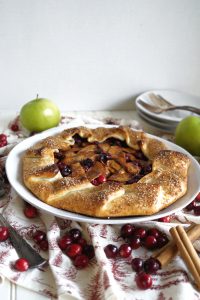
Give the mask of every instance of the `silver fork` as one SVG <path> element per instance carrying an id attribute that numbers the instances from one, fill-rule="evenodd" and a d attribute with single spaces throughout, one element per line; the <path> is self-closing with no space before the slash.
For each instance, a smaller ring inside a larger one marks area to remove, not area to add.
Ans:
<path id="1" fill-rule="evenodd" d="M 141 99 L 138 100 L 138 103 L 145 108 L 151 112 L 158 114 L 159 114 L 166 111 L 177 110 L 183 110 L 190 111 L 199 115 L 200 115 L 200 109 L 195 107 L 189 106 L 177 106 L 172 104 L 161 96 L 160 95 L 150 94 L 150 98 L 155 104 L 156 105 L 152 105 L 146 102 Z"/>
<path id="2" fill-rule="evenodd" d="M 7 221 L 3 216 L 4 215 L 0 214 L 0 222 L 1 222 L 3 226 L 8 227 L 9 231 L 9 235 L 12 243 L 16 251 L 20 258 L 21 257 L 25 258 L 28 260 L 30 268 L 37 267 L 35 266 L 40 266 L 46 263 L 47 261 L 43 258 L 27 243 L 23 237 L 19 235 L 16 231 Z"/>

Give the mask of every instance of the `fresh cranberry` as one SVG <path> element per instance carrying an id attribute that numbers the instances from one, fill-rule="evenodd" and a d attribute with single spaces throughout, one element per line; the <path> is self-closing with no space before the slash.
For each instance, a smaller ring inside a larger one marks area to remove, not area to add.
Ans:
<path id="1" fill-rule="evenodd" d="M 3 147 L 7 145 L 7 136 L 4 134 L 0 134 L 0 147 Z"/>
<path id="2" fill-rule="evenodd" d="M 169 241 L 168 237 L 164 235 L 160 235 L 157 239 L 157 243 L 156 248 L 161 248 L 166 245 Z"/>
<path id="3" fill-rule="evenodd" d="M 40 249 L 44 251 L 47 251 L 49 247 L 48 242 L 47 240 L 42 240 L 39 244 Z"/>
<path id="4" fill-rule="evenodd" d="M 132 258 L 131 265 L 133 270 L 137 273 L 142 271 L 143 269 L 143 260 L 140 258 L 134 258 L 133 260 Z"/>
<path id="5" fill-rule="evenodd" d="M 106 253 L 107 258 L 115 258 L 118 254 L 118 249 L 115 245 L 111 244 L 108 244 L 104 249 L 105 255 Z"/>
<path id="6" fill-rule="evenodd" d="M 74 258 L 76 256 L 81 254 L 82 253 L 82 249 L 81 245 L 77 244 L 73 243 L 75 244 L 70 244 L 66 249 L 66 253 L 70 258 Z"/>
<path id="7" fill-rule="evenodd" d="M 162 217 L 158 219 L 158 221 L 168 223 L 171 221 L 171 216 L 164 216 L 166 217 Z"/>
<path id="8" fill-rule="evenodd" d="M 0 134 L 0 142 L 7 142 L 7 136 L 4 134 Z"/>
<path id="9" fill-rule="evenodd" d="M 91 183 L 96 186 L 103 183 L 104 182 L 106 182 L 106 177 L 104 175 L 100 175 L 100 176 L 92 180 Z"/>
<path id="10" fill-rule="evenodd" d="M 93 165 L 93 161 L 89 158 L 86 159 L 82 161 L 81 160 L 81 165 L 84 167 L 85 171 L 89 170 Z"/>
<path id="11" fill-rule="evenodd" d="M 135 228 L 132 224 L 126 224 L 122 226 L 121 229 L 121 235 L 123 238 L 130 237 L 132 234 Z"/>
<path id="12" fill-rule="evenodd" d="M 147 249 L 155 249 L 157 245 L 157 240 L 154 236 L 150 235 L 151 236 L 147 236 L 144 242 L 145 245 Z"/>
<path id="13" fill-rule="evenodd" d="M 133 233 L 133 236 L 137 236 L 141 238 L 139 239 L 144 239 L 147 235 L 147 231 L 143 228 L 136 228 Z"/>
<path id="14" fill-rule="evenodd" d="M 71 244 L 72 242 L 72 240 L 70 236 L 68 235 L 64 235 L 63 238 L 62 236 L 58 242 L 58 244 L 61 250 L 66 250 L 67 246 Z"/>
<path id="15" fill-rule="evenodd" d="M 71 168 L 69 168 L 71 167 L 62 162 L 60 162 L 57 164 L 62 176 L 65 177 L 71 174 L 72 172 Z"/>
<path id="16" fill-rule="evenodd" d="M 27 205 L 24 210 L 24 215 L 28 218 L 35 218 L 38 214 L 38 212 L 36 208 L 30 205 Z"/>
<path id="17" fill-rule="evenodd" d="M 149 289 L 152 285 L 152 278 L 150 274 L 146 274 L 145 272 L 141 272 L 141 273 L 136 274 L 135 281 L 136 279 L 136 283 L 138 287 L 139 288 L 143 290 Z"/>
<path id="18" fill-rule="evenodd" d="M 141 239 L 137 236 L 135 236 L 131 238 L 129 243 L 132 249 L 138 249 L 141 245 Z"/>
<path id="19" fill-rule="evenodd" d="M 89 258 L 84 254 L 80 254 L 82 255 L 77 255 L 74 260 L 74 264 L 76 268 L 81 269 L 85 268 L 85 266 L 86 268 L 89 262 Z"/>
<path id="20" fill-rule="evenodd" d="M 0 226 L 0 242 L 3 241 L 7 240 L 9 236 L 9 231 L 8 227 Z"/>
<path id="21" fill-rule="evenodd" d="M 119 248 L 119 254 L 122 258 L 126 258 L 130 256 L 132 251 L 132 249 L 130 245 L 126 243 L 124 244 L 122 244 Z"/>
<path id="22" fill-rule="evenodd" d="M 80 230 L 76 228 L 74 228 L 69 231 L 69 235 L 71 238 L 73 242 L 77 242 L 82 236 L 82 234 Z"/>
<path id="23" fill-rule="evenodd" d="M 197 207 L 197 203 L 196 200 L 194 200 L 184 208 L 188 211 L 190 211 L 196 208 Z"/>
<path id="24" fill-rule="evenodd" d="M 82 237 L 80 237 L 77 241 L 77 243 L 81 245 L 82 247 L 86 245 L 87 243 L 87 241 Z"/>
<path id="25" fill-rule="evenodd" d="M 151 235 L 155 237 L 155 238 L 159 238 L 157 237 L 161 235 L 161 233 L 158 229 L 154 228 L 152 228 L 147 231 L 147 235 Z"/>
<path id="26" fill-rule="evenodd" d="M 19 126 L 18 125 L 14 123 L 14 124 L 11 125 L 11 130 L 15 132 L 19 131 Z"/>
<path id="27" fill-rule="evenodd" d="M 199 216 L 200 216 L 200 206 L 198 206 L 194 208 L 194 215 Z"/>
<path id="28" fill-rule="evenodd" d="M 92 259 L 95 255 L 95 253 L 93 245 L 84 245 L 83 248 L 83 254 L 84 254 L 90 259 Z"/>
<path id="29" fill-rule="evenodd" d="M 144 264 L 144 268 L 145 272 L 150 274 L 154 274 L 161 268 L 161 264 L 160 264 L 159 260 L 158 260 L 155 258 L 151 257 L 145 261 Z"/>
<path id="30" fill-rule="evenodd" d="M 33 235 L 33 240 L 34 238 L 35 242 L 39 243 L 43 240 L 46 239 L 46 235 L 43 231 L 39 230 L 37 230 Z"/>
<path id="31" fill-rule="evenodd" d="M 27 259 L 23 258 L 19 258 L 18 261 L 17 259 L 14 265 L 15 269 L 21 272 L 26 271 L 29 267 L 29 263 Z"/>
<path id="32" fill-rule="evenodd" d="M 101 175 L 97 178 L 98 184 L 103 184 L 101 183 L 106 182 L 106 177 L 103 175 Z"/>
<path id="33" fill-rule="evenodd" d="M 196 201 L 200 201 L 200 192 L 196 197 L 195 199 Z"/>

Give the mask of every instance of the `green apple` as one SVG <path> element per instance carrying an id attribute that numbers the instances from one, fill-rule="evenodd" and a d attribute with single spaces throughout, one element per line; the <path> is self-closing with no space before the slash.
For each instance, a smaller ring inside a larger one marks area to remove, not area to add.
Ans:
<path id="1" fill-rule="evenodd" d="M 200 156 L 200 117 L 196 116 L 191 116 L 184 118 L 178 125 L 175 132 L 175 140 L 176 144 L 177 144 L 184 148 L 188 151 L 193 155 L 198 156 Z"/>
<path id="2" fill-rule="evenodd" d="M 21 108 L 20 115 L 20 120 L 23 126 L 30 131 L 40 132 L 41 131 L 54 127 L 58 125 L 61 117 L 60 112 L 56 104 L 51 101 L 51 100 L 43 98 L 38 98 L 38 95 L 37 98 L 28 102 Z"/>

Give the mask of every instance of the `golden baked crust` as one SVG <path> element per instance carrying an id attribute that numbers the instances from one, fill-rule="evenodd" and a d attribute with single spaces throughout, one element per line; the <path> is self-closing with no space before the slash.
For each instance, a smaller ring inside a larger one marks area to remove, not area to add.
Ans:
<path id="1" fill-rule="evenodd" d="M 78 127 L 65 130 L 57 135 L 48 137 L 27 150 L 23 157 L 23 179 L 27 188 L 41 200 L 52 206 L 69 211 L 96 217 L 111 217 L 145 215 L 151 215 L 170 205 L 187 192 L 187 176 L 190 159 L 184 154 L 166 149 L 166 145 L 157 139 L 149 138 L 143 131 L 135 131 L 127 127 L 100 128 L 92 129 L 84 127 Z"/>

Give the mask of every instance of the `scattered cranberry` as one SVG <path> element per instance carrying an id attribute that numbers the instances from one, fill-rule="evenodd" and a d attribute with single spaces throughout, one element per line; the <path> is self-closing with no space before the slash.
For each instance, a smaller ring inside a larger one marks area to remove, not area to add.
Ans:
<path id="1" fill-rule="evenodd" d="M 0 227 L 0 242 L 3 241 L 7 240 L 9 236 L 9 229 L 7 227 L 1 226 Z"/>
<path id="2" fill-rule="evenodd" d="M 7 141 L 7 136 L 4 134 L 0 134 L 0 141 Z"/>
<path id="3" fill-rule="evenodd" d="M 61 250 L 66 250 L 67 246 L 71 244 L 72 242 L 72 240 L 70 236 L 68 235 L 64 235 L 58 242 L 58 244 Z"/>
<path id="4" fill-rule="evenodd" d="M 159 260 L 156 259 L 152 257 L 151 257 L 145 261 L 144 264 L 144 268 L 145 272 L 150 274 L 154 274 L 161 268 L 161 264 L 160 264 Z"/>
<path id="5" fill-rule="evenodd" d="M 133 237 L 132 237 L 129 243 L 132 249 L 138 249 L 141 245 L 141 239 L 137 236 Z"/>
<path id="6" fill-rule="evenodd" d="M 159 238 L 157 237 L 161 235 L 161 233 L 158 229 L 154 228 L 152 228 L 147 231 L 147 235 L 151 235 L 155 237 L 155 238 Z"/>
<path id="7" fill-rule="evenodd" d="M 132 235 L 135 228 L 132 224 L 126 224 L 122 226 L 121 229 L 121 235 L 123 238 L 130 237 Z"/>
<path id="8" fill-rule="evenodd" d="M 83 248 L 83 252 L 82 250 L 83 254 L 84 254 L 90 259 L 94 258 L 95 254 L 94 248 L 93 245 L 84 245 Z"/>
<path id="9" fill-rule="evenodd" d="M 104 249 L 105 255 L 106 253 L 107 258 L 115 258 L 118 254 L 118 249 L 115 245 L 111 244 L 108 244 Z"/>
<path id="10" fill-rule="evenodd" d="M 77 243 L 83 247 L 84 246 L 87 244 L 87 241 L 82 237 L 78 239 L 77 242 Z"/>
<path id="11" fill-rule="evenodd" d="M 40 249 L 44 251 L 47 251 L 49 247 L 48 242 L 47 240 L 42 240 L 39 244 Z"/>
<path id="12" fill-rule="evenodd" d="M 82 234 L 80 230 L 76 228 L 74 228 L 70 230 L 69 233 L 70 236 L 73 242 L 77 242 L 82 236 Z"/>
<path id="13" fill-rule="evenodd" d="M 36 208 L 30 205 L 27 205 L 24 210 L 24 213 L 27 218 L 35 218 L 38 214 L 38 212 Z"/>
<path id="14" fill-rule="evenodd" d="M 197 207 L 197 203 L 196 200 L 194 200 L 184 208 L 188 211 L 190 211 L 196 208 Z"/>
<path id="15" fill-rule="evenodd" d="M 34 238 L 35 242 L 40 243 L 41 241 L 46 239 L 46 235 L 43 231 L 39 230 L 37 230 L 33 235 L 33 240 Z"/>
<path id="16" fill-rule="evenodd" d="M 196 196 L 195 200 L 199 202 L 200 200 L 200 193 Z"/>
<path id="17" fill-rule="evenodd" d="M 74 260 L 74 265 L 77 267 L 75 268 L 81 269 L 85 268 L 88 264 L 89 262 L 89 258 L 84 254 L 80 254 L 82 255 L 77 255 Z"/>
<path id="18" fill-rule="evenodd" d="M 146 274 L 145 272 L 141 272 L 141 273 L 136 274 L 135 281 L 136 279 L 136 283 L 138 287 L 139 288 L 143 290 L 149 289 L 152 285 L 152 278 L 150 274 Z"/>
<path id="19" fill-rule="evenodd" d="M 11 130 L 15 132 L 19 131 L 19 126 L 18 125 L 14 123 L 14 124 L 11 125 Z"/>
<path id="20" fill-rule="evenodd" d="M 143 260 L 140 258 L 134 258 L 131 262 L 132 269 L 137 273 L 142 271 L 143 269 Z"/>
<path id="21" fill-rule="evenodd" d="M 125 243 L 126 244 L 122 244 L 119 248 L 119 254 L 122 258 L 126 258 L 130 256 L 132 251 L 132 249 L 130 245 Z"/>
<path id="22" fill-rule="evenodd" d="M 7 136 L 4 134 L 0 134 L 0 147 L 3 147 L 7 145 Z"/>
<path id="23" fill-rule="evenodd" d="M 82 249 L 81 245 L 77 244 L 73 243 L 75 244 L 70 244 L 66 249 L 66 254 L 71 258 L 77 257 L 76 256 L 81 254 L 82 253 Z"/>
<path id="24" fill-rule="evenodd" d="M 29 263 L 27 259 L 23 258 L 19 258 L 18 261 L 17 259 L 14 265 L 15 269 L 21 272 L 26 271 L 29 267 Z"/>
<path id="25" fill-rule="evenodd" d="M 168 237 L 164 235 L 161 235 L 157 237 L 157 243 L 156 248 L 161 248 L 166 245 L 169 241 Z"/>
<path id="26" fill-rule="evenodd" d="M 133 235 L 136 236 L 140 237 L 140 239 L 144 239 L 147 235 L 147 233 L 145 229 L 143 228 L 136 228 L 134 231 Z"/>
<path id="27" fill-rule="evenodd" d="M 164 216 L 166 217 L 162 217 L 158 219 L 158 221 L 168 223 L 171 221 L 171 216 Z"/>
<path id="28" fill-rule="evenodd" d="M 200 216 L 200 206 L 198 206 L 194 208 L 194 215 L 199 216 Z"/>
<path id="29" fill-rule="evenodd" d="M 147 236 L 144 242 L 145 245 L 147 249 L 155 249 L 157 245 L 157 240 L 154 236 L 150 235 L 151 236 Z"/>

